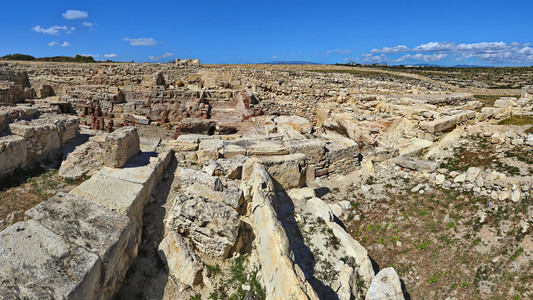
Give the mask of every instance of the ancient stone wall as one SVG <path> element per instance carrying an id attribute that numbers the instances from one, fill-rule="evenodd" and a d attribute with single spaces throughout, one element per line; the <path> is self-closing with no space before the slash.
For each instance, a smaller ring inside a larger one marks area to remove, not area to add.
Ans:
<path id="1" fill-rule="evenodd" d="M 4 174 L 12 172 L 16 168 L 29 166 L 30 164 L 47 158 L 68 141 L 76 137 L 78 133 L 79 118 L 71 116 L 51 115 L 44 114 L 41 118 L 28 121 L 22 120 L 8 124 L 8 135 L 0 138 L 0 157 L 2 157 L 0 167 L 0 174 Z"/>
<path id="2" fill-rule="evenodd" d="M 105 168 L 68 194 L 61 193 L 27 211 L 25 215 L 26 221 L 17 223 L 0 232 L 0 295 L 9 299 L 25 298 L 32 299 L 109 299 L 114 295 L 124 278 L 129 267 L 137 255 L 137 249 L 141 235 L 143 208 L 156 183 L 161 179 L 162 173 L 170 158 L 170 151 L 164 151 L 155 157 L 148 153 L 130 161 L 126 168 L 122 169 Z"/>

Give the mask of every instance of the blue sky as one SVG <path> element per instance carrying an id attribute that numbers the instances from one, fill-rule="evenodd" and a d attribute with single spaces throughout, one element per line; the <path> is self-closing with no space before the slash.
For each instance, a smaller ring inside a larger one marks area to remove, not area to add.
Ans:
<path id="1" fill-rule="evenodd" d="M 28 0 L 23 2 L 2 1 L 0 24 L 0 54 L 23 53 L 38 57 L 60 55 L 91 54 L 97 59 L 109 59 L 121 61 L 154 61 L 165 62 L 175 58 L 200 58 L 203 63 L 251 63 L 292 60 L 331 63 L 350 61 L 365 63 L 414 64 L 423 63 L 445 65 L 463 64 L 529 66 L 533 64 L 533 0 L 482 1 L 431 1 L 371 1 L 185 1 L 41 1 Z"/>

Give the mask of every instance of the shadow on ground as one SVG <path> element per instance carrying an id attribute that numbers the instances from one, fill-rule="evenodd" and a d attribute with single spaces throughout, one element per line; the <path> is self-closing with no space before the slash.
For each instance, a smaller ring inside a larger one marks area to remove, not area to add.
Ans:
<path id="1" fill-rule="evenodd" d="M 168 200 L 174 178 L 174 173 L 177 167 L 177 160 L 173 157 L 164 173 L 161 181 L 156 187 L 144 209 L 142 238 L 137 257 L 128 271 L 126 277 L 115 298 L 116 300 L 137 299 L 163 299 L 164 292 L 169 278 L 168 271 L 165 264 L 161 260 L 158 254 L 158 247 L 164 236 L 164 220 L 166 213 L 165 205 Z M 142 164 L 142 160 L 149 159 L 153 155 L 149 152 L 144 152 L 137 164 Z"/>

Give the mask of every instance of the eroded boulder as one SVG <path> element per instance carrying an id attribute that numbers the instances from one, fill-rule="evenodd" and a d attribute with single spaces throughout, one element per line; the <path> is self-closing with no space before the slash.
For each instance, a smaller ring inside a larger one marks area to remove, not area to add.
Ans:
<path id="1" fill-rule="evenodd" d="M 159 246 L 159 255 L 162 260 L 168 267 L 170 274 L 183 283 L 189 286 L 199 285 L 202 281 L 202 276 L 203 264 L 201 260 L 192 249 L 187 240 L 185 239 L 179 234 L 175 232 L 170 232 L 162 241 Z"/>
<path id="2" fill-rule="evenodd" d="M 240 223 L 239 214 L 232 208 L 222 203 L 199 196 L 188 196 L 184 194 L 179 194 L 174 200 L 174 204 L 170 211 L 167 220 L 167 228 L 180 233 L 190 238 L 194 243 L 197 249 L 208 256 L 218 258 L 224 258 L 228 256 L 232 247 L 236 242 Z"/>

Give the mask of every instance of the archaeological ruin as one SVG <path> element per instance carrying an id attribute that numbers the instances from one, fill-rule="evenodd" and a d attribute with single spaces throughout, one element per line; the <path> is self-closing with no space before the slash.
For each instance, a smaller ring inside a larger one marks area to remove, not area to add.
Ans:
<path id="1" fill-rule="evenodd" d="M 424 299 L 428 298 L 463 299 L 511 298 L 520 292 L 522 299 L 533 297 L 533 203 L 533 85 L 516 90 L 471 88 L 417 74 L 350 66 L 316 65 L 201 65 L 199 60 L 191 59 L 162 64 L 114 63 L 2 62 L 0 71 L 0 299 Z"/>

